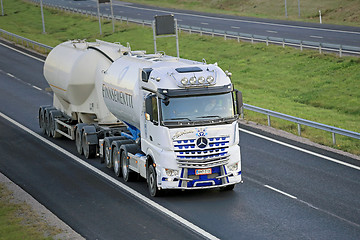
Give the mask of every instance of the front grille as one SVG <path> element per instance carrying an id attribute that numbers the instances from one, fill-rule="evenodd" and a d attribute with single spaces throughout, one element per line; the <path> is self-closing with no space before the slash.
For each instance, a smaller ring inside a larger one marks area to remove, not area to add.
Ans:
<path id="1" fill-rule="evenodd" d="M 177 160 L 179 167 L 192 168 L 206 168 L 210 167 L 223 165 L 229 162 L 229 157 L 228 151 L 229 145 L 229 136 L 223 136 L 221 137 L 213 137 L 207 138 L 208 143 L 205 148 L 199 148 L 196 144 L 197 139 L 176 140 L 173 142 Z"/>

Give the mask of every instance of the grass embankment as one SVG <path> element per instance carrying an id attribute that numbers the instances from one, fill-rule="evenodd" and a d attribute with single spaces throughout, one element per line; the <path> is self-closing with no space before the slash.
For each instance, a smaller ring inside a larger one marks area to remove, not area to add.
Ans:
<path id="1" fill-rule="evenodd" d="M 144 4 L 168 8 L 183 9 L 206 12 L 242 16 L 288 20 L 315 22 L 319 23 L 319 10 L 321 10 L 322 16 L 322 22 L 328 24 L 334 24 L 356 26 L 360 26 L 360 18 L 359 14 L 360 10 L 360 1 L 354 0 L 323 0 L 319 1 L 309 0 L 300 0 L 300 18 L 298 15 L 298 0 L 287 0 L 287 7 L 288 17 L 285 17 L 285 0 L 210 0 L 126 0 L 129 2 Z"/>
<path id="2" fill-rule="evenodd" d="M 181 33 L 180 38 L 180 57 L 201 61 L 203 57 L 210 63 L 218 62 L 221 68 L 230 70 L 233 74 L 233 82 L 237 88 L 242 90 L 245 103 L 306 119 L 350 130 L 360 132 L 360 59 L 351 57 L 340 58 L 334 55 L 326 54 L 321 55 L 314 51 L 301 51 L 289 47 L 283 48 L 279 46 L 267 46 L 263 44 L 239 43 L 235 41 Z M 112 24 L 107 21 L 103 23 L 103 36 L 99 36 L 98 20 L 45 9 L 46 34 L 42 34 L 42 27 L 39 7 L 27 4 L 19 0 L 5 2 L 6 17 L 0 17 L 0 27 L 9 31 L 45 44 L 53 46 L 69 39 L 86 39 L 90 41 L 96 38 L 112 42 L 131 43 L 132 49 L 137 50 L 141 49 L 153 53 L 152 29 L 129 24 L 116 24 L 116 32 L 112 35 Z M 302 126 L 302 135 L 316 142 L 327 145 L 332 146 L 331 134 L 326 132 Z M 336 135 L 337 136 L 337 145 L 333 147 L 360 155 L 360 141 Z M 158 50 L 165 50 L 168 55 L 176 55 L 175 40 L 171 38 L 158 39 Z M 297 134 L 297 125 L 272 118 L 272 125 L 279 128 Z M 266 116 L 245 111 L 245 119 L 266 124 Z"/>
<path id="3" fill-rule="evenodd" d="M 42 222 L 40 218 L 37 214 L 33 212 L 29 206 L 23 203 L 13 203 L 12 197 L 12 193 L 2 184 L 0 184 L 0 240 L 16 240 L 23 239 L 32 240 L 53 239 L 50 236 L 54 236 L 59 233 L 58 230 L 48 226 Z M 45 236 L 45 232 L 49 236 Z"/>

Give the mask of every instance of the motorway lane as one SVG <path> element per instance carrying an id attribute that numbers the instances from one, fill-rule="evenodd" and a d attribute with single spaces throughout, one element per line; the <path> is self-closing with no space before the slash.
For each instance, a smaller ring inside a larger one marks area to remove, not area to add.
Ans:
<path id="1" fill-rule="evenodd" d="M 301 239 L 305 238 L 328 239 L 356 239 L 360 237 L 359 222 L 359 203 L 356 199 L 360 192 L 359 181 L 359 172 L 336 164 L 291 150 L 241 132 L 241 145 L 243 161 L 243 168 L 245 183 L 237 186 L 233 192 L 222 192 L 215 190 L 206 191 L 170 192 L 168 196 L 155 200 L 160 204 L 218 237 L 225 239 L 249 238 L 256 239 Z M 1 158 L 0 170 L 26 190 L 81 234 L 92 239 L 95 231 L 100 239 L 110 239 L 114 236 L 121 234 L 121 230 L 111 228 L 116 216 L 106 214 L 116 210 L 122 216 L 133 216 L 131 225 L 137 229 L 139 221 L 148 226 L 148 222 L 143 223 L 142 219 L 153 213 L 163 221 L 162 215 L 127 197 L 123 191 L 85 169 L 47 146 L 19 131 L 12 134 L 15 128 L 1 119 L 1 131 L 5 137 L 1 137 L 1 151 L 6 153 L 6 158 Z M 39 105 L 51 103 L 51 97 L 44 91 L 40 91 L 24 83 L 28 81 L 41 85 L 45 83 L 41 72 L 31 70 L 40 62 L 31 59 L 21 60 L 26 57 L 0 46 L 0 55 L 19 62 L 30 61 L 25 64 L 16 64 L 0 65 L 0 102 L 5 103 L 0 105 L 0 111 L 38 133 L 36 112 Z M 24 155 L 9 147 L 8 139 L 18 139 L 29 144 L 27 156 L 34 156 L 35 165 L 23 168 Z M 34 71 L 34 79 L 25 78 L 23 82 L 8 76 L 5 72 L 12 70 L 16 73 L 16 69 L 26 72 Z M 146 196 L 148 196 L 145 181 L 126 184 Z M 64 140 L 52 140 L 65 149 L 75 154 L 74 142 Z M 265 184 L 275 187 L 294 195 L 299 199 L 294 199 L 264 187 Z M 170 224 L 165 226 L 165 230 L 175 234 L 180 227 L 172 221 L 166 221 Z M 88 162 L 110 175 L 114 175 L 111 171 L 100 165 L 98 160 L 92 160 Z M 145 217 L 140 213 L 132 214 L 133 209 L 139 208 L 146 212 Z M 138 204 L 129 206 L 130 212 L 122 212 L 128 208 L 121 205 L 128 202 Z M 78 214 L 73 206 L 73 198 L 75 206 L 80 206 Z M 180 236 L 192 239 L 198 237 L 190 234 L 190 236 Z M 36 161 L 39 156 L 45 165 Z M 110 202 L 110 205 L 102 203 L 103 199 Z M 24 173 L 26 168 L 30 172 L 35 174 Z M 146 235 L 135 235 L 140 239 Z M 86 183 L 81 185 L 83 177 Z M 94 218 L 103 220 L 96 222 Z M 164 231 L 161 226 L 159 231 Z M 157 222 L 155 217 L 152 221 Z M 55 197 L 51 198 L 53 192 Z"/>
<path id="2" fill-rule="evenodd" d="M 179 24 L 219 30 L 252 34 L 307 41 L 327 43 L 347 45 L 360 47 L 360 28 L 356 27 L 310 23 L 283 21 L 279 20 L 263 19 L 242 17 L 194 12 L 192 11 L 168 9 L 147 6 L 119 1 L 114 1 L 114 15 L 119 16 L 152 21 L 155 15 L 174 14 L 179 21 Z M 60 0 L 44 0 L 44 3 L 49 3 L 72 7 L 86 10 L 96 12 L 96 2 L 88 0 L 84 1 Z M 101 13 L 110 14 L 110 8 L 109 4 L 100 4 Z"/>

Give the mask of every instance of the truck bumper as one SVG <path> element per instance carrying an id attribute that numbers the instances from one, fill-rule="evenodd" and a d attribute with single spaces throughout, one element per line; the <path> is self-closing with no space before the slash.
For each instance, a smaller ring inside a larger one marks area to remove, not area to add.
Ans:
<path id="1" fill-rule="evenodd" d="M 243 182 L 242 181 L 241 169 L 240 171 L 230 173 L 226 173 L 225 166 L 212 167 L 212 174 L 204 175 L 196 175 L 195 172 L 196 169 L 182 169 L 181 176 L 179 177 L 163 177 L 161 183 L 161 189 L 184 189 L 188 190 L 197 189 L 203 189 L 218 188 Z"/>

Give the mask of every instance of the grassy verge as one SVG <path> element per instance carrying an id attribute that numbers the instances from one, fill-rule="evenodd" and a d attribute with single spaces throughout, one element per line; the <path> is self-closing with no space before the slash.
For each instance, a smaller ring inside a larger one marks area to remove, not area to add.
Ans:
<path id="1" fill-rule="evenodd" d="M 5 240 L 16 240 L 20 239 L 33 240 L 52 239 L 51 235 L 52 237 L 59 233 L 57 230 L 50 227 L 43 223 L 38 215 L 32 211 L 28 205 L 21 203 L 22 204 L 12 203 L 12 193 L 2 184 L 0 184 L 0 239 Z"/>
<path id="2" fill-rule="evenodd" d="M 169 8 L 184 9 L 205 12 L 243 16 L 287 20 L 300 21 L 315 22 L 319 23 L 319 10 L 321 10 L 323 23 L 356 26 L 360 26 L 360 20 L 359 16 L 360 8 L 360 1 L 348 0 L 324 0 L 320 1 L 306 0 L 300 0 L 300 18 L 298 14 L 298 0 L 287 0 L 287 9 L 288 17 L 285 16 L 285 0 L 273 0 L 269 1 L 263 0 L 182 0 L 126 0 L 130 2 Z"/>
<path id="3" fill-rule="evenodd" d="M 203 57 L 210 63 L 218 62 L 219 66 L 232 72 L 235 86 L 243 91 L 244 101 L 249 104 L 265 108 L 306 119 L 354 131 L 360 132 L 360 83 L 360 59 L 351 57 L 340 58 L 334 55 L 326 54 L 321 55 L 314 51 L 301 51 L 289 47 L 285 48 L 278 46 L 267 46 L 263 44 L 239 43 L 235 41 L 181 33 L 180 38 L 180 55 L 184 58 L 201 61 Z M 99 36 L 98 20 L 45 9 L 46 30 L 47 34 L 42 34 L 42 27 L 39 7 L 27 4 L 19 0 L 14 0 L 6 3 L 6 17 L 0 17 L 0 28 L 45 44 L 53 46 L 69 39 L 86 39 L 90 41 L 96 38 L 112 42 L 131 43 L 132 49 L 137 50 L 141 49 L 153 53 L 152 29 L 134 25 L 116 24 L 116 31 L 113 35 L 111 22 L 103 22 L 103 36 Z M 301 135 L 319 143 L 332 146 L 330 133 L 305 128 Z M 360 141 L 339 136 L 334 147 L 360 155 Z M 165 50 L 168 55 L 176 55 L 175 40 L 168 38 L 160 38 L 158 42 L 158 50 Z M 273 119 L 273 125 L 284 130 L 296 133 L 296 124 L 280 121 Z M 263 123 L 267 117 L 246 111 L 246 119 Z"/>

